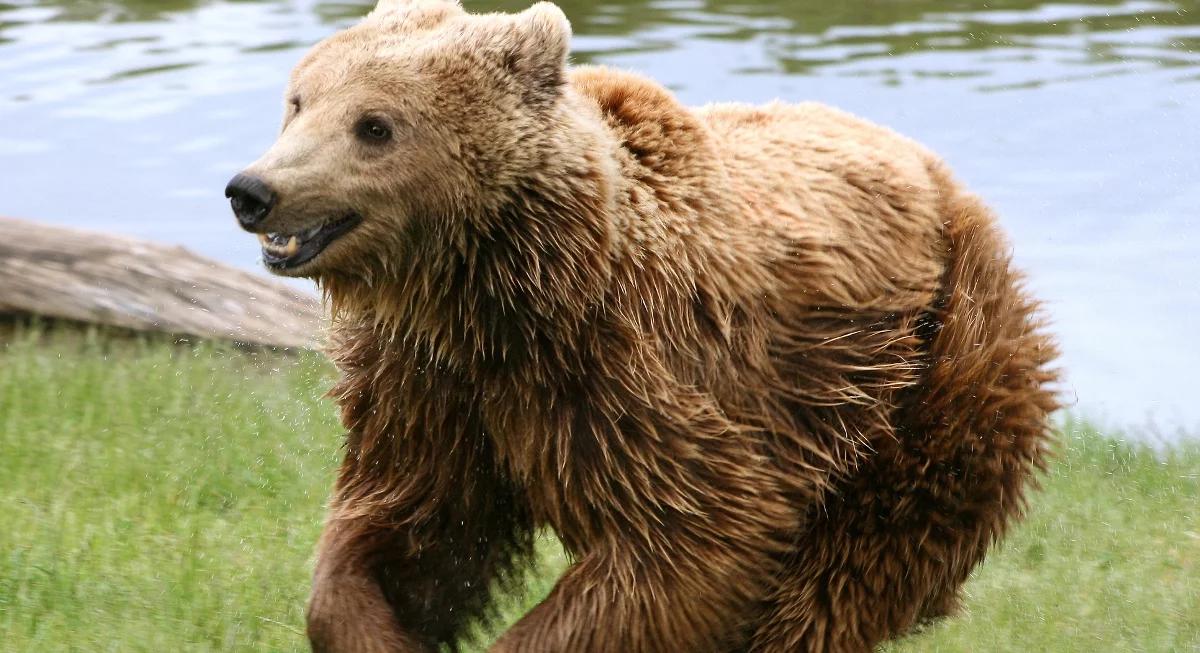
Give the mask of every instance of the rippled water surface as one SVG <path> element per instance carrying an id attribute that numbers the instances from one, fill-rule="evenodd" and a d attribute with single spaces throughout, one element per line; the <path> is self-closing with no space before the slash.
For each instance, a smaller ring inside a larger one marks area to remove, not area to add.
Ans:
<path id="1" fill-rule="evenodd" d="M 1200 374 L 1200 227 L 1195 216 L 1200 205 L 1200 1 L 1056 2 L 725 0 L 562 0 L 575 29 L 575 59 L 641 70 L 671 87 L 688 103 L 817 99 L 905 131 L 943 154 L 969 184 L 998 208 L 1033 288 L 1047 300 L 1064 347 L 1071 395 L 1082 413 L 1114 423 L 1159 425 L 1167 433 L 1200 425 L 1200 402 L 1193 399 Z M 184 243 L 198 252 L 247 268 L 257 268 L 257 243 L 237 230 L 220 191 L 229 176 L 274 140 L 286 74 L 307 46 L 366 12 L 369 3 L 300 1 L 0 1 L 0 213 Z M 470 10 L 518 10 L 529 2 L 467 0 Z"/>

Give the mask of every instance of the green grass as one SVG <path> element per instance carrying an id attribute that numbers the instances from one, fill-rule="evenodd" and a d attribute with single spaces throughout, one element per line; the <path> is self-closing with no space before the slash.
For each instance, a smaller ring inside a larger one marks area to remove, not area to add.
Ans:
<path id="1" fill-rule="evenodd" d="M 1033 496 L 1031 513 L 989 557 L 965 587 L 965 612 L 885 649 L 892 653 L 951 651 L 1147 651 L 1200 652 L 1200 444 L 1193 440 L 1160 451 L 1103 436 L 1079 423 L 1065 424 L 1060 457 L 1043 480 L 1043 490 Z"/>
<path id="2" fill-rule="evenodd" d="M 17 329 L 0 347 L 0 651 L 304 651 L 303 611 L 312 557 L 341 440 L 331 404 L 319 398 L 331 380 L 330 367 L 316 354 L 294 356 L 97 335 L 45 334 Z M 1078 424 L 1067 424 L 1061 458 L 1046 477 L 1028 518 L 967 584 L 966 613 L 889 647 L 887 651 L 1200 651 L 1200 447 L 1195 441 L 1157 452 L 1106 437 Z M 529 595 L 504 600 L 501 613 L 510 620 L 548 591 L 565 562 L 555 543 L 545 541 L 542 569 L 532 575 Z"/>

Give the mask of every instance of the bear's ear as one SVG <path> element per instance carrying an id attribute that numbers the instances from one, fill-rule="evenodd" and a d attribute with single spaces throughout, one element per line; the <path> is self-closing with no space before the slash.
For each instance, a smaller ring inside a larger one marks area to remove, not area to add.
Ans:
<path id="1" fill-rule="evenodd" d="M 377 16 L 408 9 L 411 5 L 421 4 L 423 0 L 378 0 L 376 6 L 369 14 L 373 16 Z M 460 0 L 434 0 L 433 4 L 440 2 L 447 2 L 452 5 L 461 6 Z M 430 3 L 426 0 L 426 5 Z"/>
<path id="2" fill-rule="evenodd" d="M 413 1 L 411 0 L 378 0 L 376 6 L 370 13 L 371 17 L 395 12 L 405 8 Z"/>
<path id="3" fill-rule="evenodd" d="M 565 79 L 572 27 L 561 9 L 549 2 L 540 2 L 515 16 L 517 32 L 515 41 L 506 55 L 506 65 L 525 86 L 531 99 L 556 96 Z"/>

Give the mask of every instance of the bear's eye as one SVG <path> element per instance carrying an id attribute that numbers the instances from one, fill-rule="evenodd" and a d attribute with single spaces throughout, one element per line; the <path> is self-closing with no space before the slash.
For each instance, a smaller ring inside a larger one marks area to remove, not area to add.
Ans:
<path id="1" fill-rule="evenodd" d="M 289 101 L 291 109 L 293 114 L 299 113 L 301 106 L 300 98 L 297 96 L 292 96 Z"/>
<path id="2" fill-rule="evenodd" d="M 376 117 L 365 117 L 358 122 L 355 128 L 355 132 L 358 138 L 365 142 L 373 144 L 381 144 L 387 141 L 391 138 L 392 132 L 389 126 L 383 119 Z"/>

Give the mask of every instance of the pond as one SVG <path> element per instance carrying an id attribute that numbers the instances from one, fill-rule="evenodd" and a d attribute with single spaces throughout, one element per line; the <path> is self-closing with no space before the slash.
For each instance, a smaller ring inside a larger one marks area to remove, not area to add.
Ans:
<path id="1" fill-rule="evenodd" d="M 797 0 L 560 0 L 575 29 L 574 60 L 639 70 L 661 80 L 692 105 L 716 101 L 821 100 L 896 128 L 939 151 L 968 183 L 998 210 L 1031 286 L 1048 303 L 1069 375 L 1066 391 L 1077 412 L 1108 425 L 1131 425 L 1154 438 L 1200 427 L 1200 345 L 1200 222 L 1200 2 L 1151 0 L 1116 2 Z M 307 46 L 365 13 L 371 3 L 280 0 L 226 2 L 187 0 L 0 0 L 0 213 L 182 243 L 195 251 L 245 268 L 258 269 L 258 244 L 237 229 L 221 192 L 227 178 L 270 144 L 277 128 L 286 74 Z M 532 1 L 466 0 L 469 10 L 519 10 Z"/>

